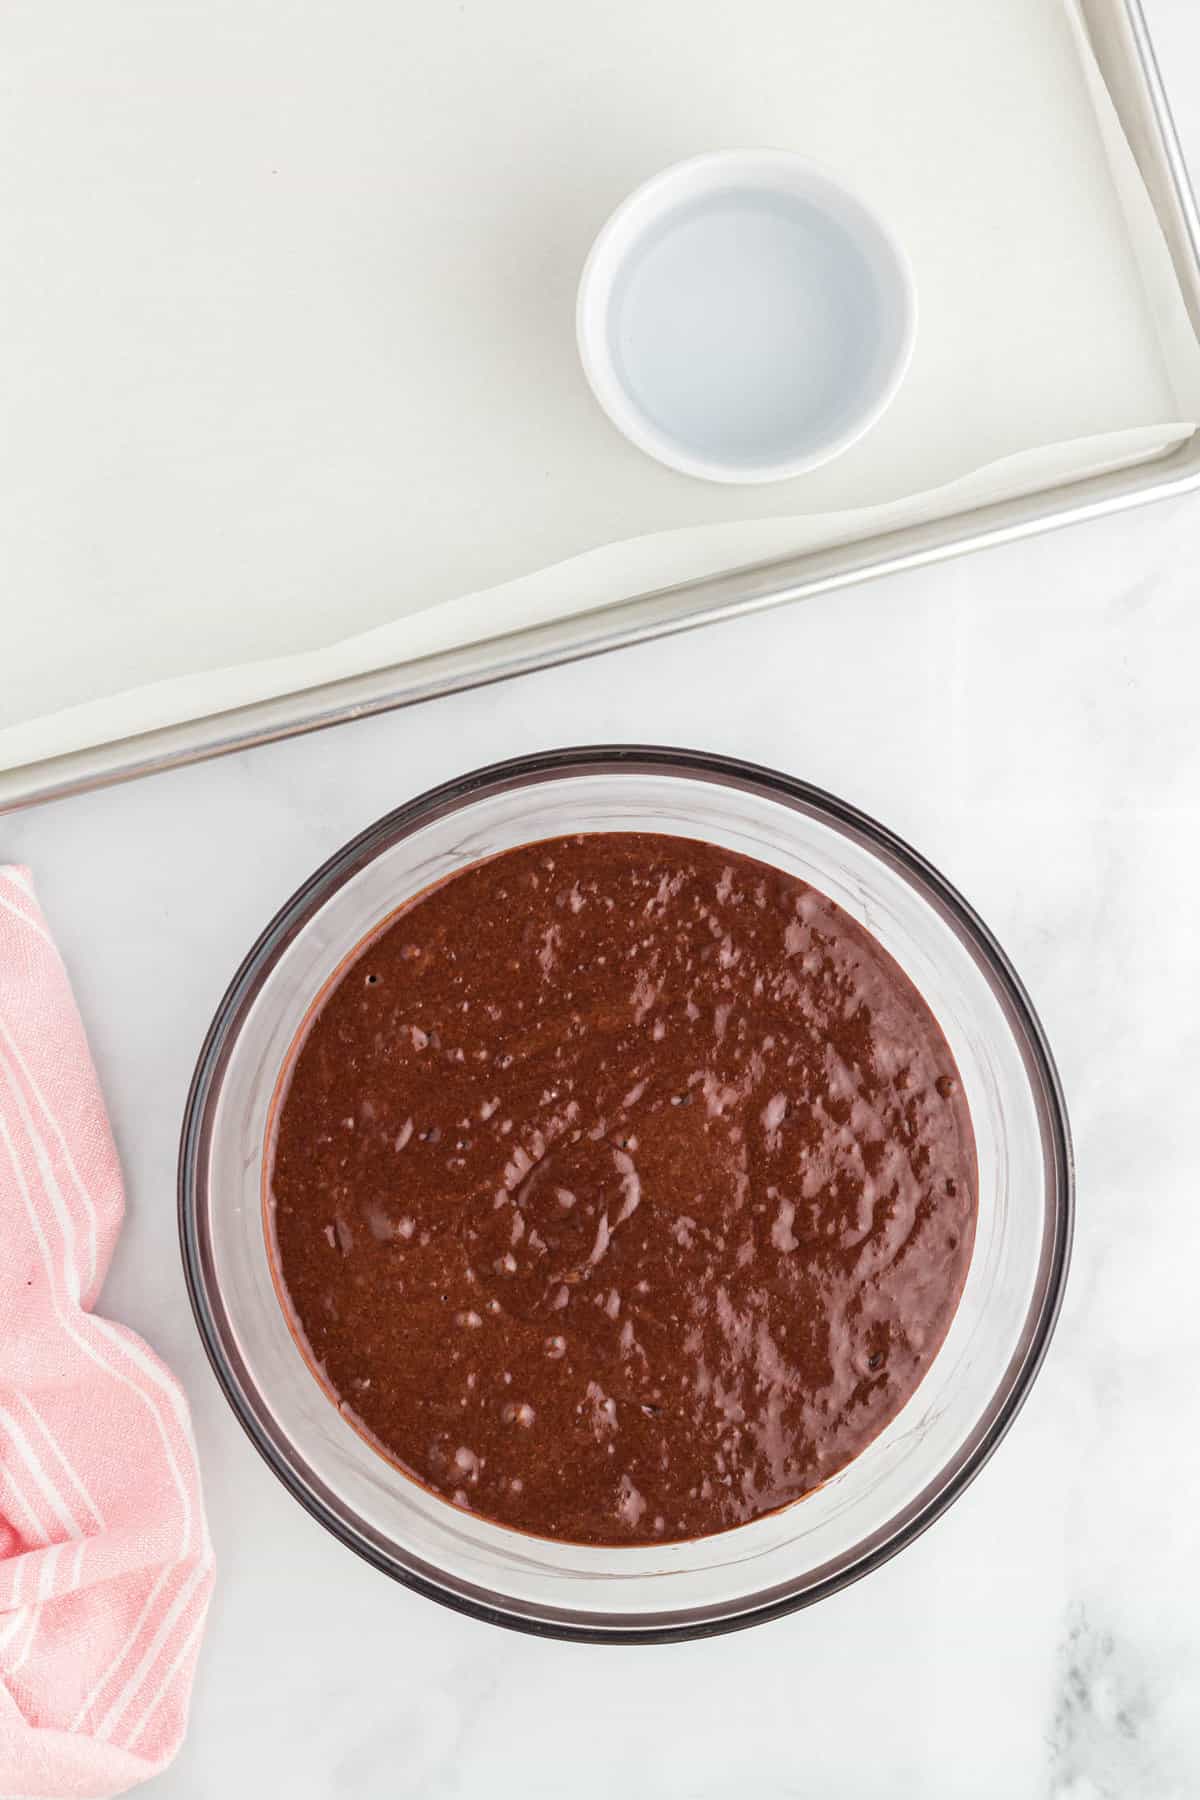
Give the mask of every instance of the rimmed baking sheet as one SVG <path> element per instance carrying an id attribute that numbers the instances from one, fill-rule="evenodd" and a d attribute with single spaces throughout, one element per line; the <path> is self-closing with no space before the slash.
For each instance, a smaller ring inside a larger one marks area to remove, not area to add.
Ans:
<path id="1" fill-rule="evenodd" d="M 47 794 L 728 612 L 1002 530 L 1191 480 L 1200 394 L 1188 244 L 1169 208 L 1187 201 L 1134 8 L 1123 0 L 924 1 L 848 0 L 843 8 L 759 0 L 742 9 L 618 0 L 598 22 L 537 0 L 416 15 L 359 0 L 297 28 L 265 0 L 191 10 L 104 0 L 83 12 L 23 11 L 1 24 L 19 90 L 4 125 L 19 206 L 10 319 L 0 350 L 15 374 L 7 453 L 9 640 L 0 685 L 0 805 Z M 675 155 L 736 142 L 778 142 L 818 155 L 867 192 L 907 242 L 922 295 L 919 351 L 906 389 L 878 430 L 834 466 L 778 487 L 731 493 L 661 471 L 623 443 L 594 409 L 573 359 L 571 289 L 590 236 L 622 191 Z"/>

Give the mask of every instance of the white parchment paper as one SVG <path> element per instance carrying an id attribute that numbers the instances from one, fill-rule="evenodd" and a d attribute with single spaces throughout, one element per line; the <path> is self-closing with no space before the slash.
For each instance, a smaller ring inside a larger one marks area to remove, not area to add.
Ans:
<path id="1" fill-rule="evenodd" d="M 743 0 L 612 0 L 597 9 L 535 0 L 399 7 L 373 0 L 282 9 L 274 0 L 17 0 L 0 14 L 0 164 L 6 235 L 0 302 L 0 606 L 0 769 L 600 605 L 674 581 L 839 541 L 1159 453 L 1189 434 L 1200 415 L 1200 365 L 1162 239 L 1071 0 Z M 747 491 L 713 487 L 665 471 L 625 444 L 596 410 L 576 364 L 573 291 L 590 239 L 621 195 L 662 165 L 700 150 L 760 144 L 797 148 L 839 171 L 883 212 L 910 250 L 920 294 L 919 346 L 905 387 L 881 425 L 837 463 L 791 482 Z"/>

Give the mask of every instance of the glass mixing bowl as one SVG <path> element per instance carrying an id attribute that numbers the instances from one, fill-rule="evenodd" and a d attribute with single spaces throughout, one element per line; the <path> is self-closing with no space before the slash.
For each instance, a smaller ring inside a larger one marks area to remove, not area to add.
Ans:
<path id="1" fill-rule="evenodd" d="M 180 1225 L 187 1284 L 208 1355 L 239 1420 L 276 1474 L 317 1520 L 378 1568 L 432 1598 L 497 1624 L 568 1638 L 620 1642 L 677 1640 L 748 1625 L 816 1600 L 877 1566 L 921 1532 L 963 1489 L 1002 1437 L 1032 1383 L 1054 1325 L 1067 1269 L 1073 1201 L 1069 1130 L 1059 1083 L 1041 1028 L 1017 977 L 980 919 L 933 868 L 881 826 L 830 795 L 783 775 L 715 756 L 662 749 L 596 747 L 527 757 L 469 774 L 406 804 L 359 835 L 310 878 L 264 931 L 229 986 L 203 1047 L 185 1113 L 180 1159 Z M 831 897 L 879 939 L 924 995 L 954 1051 L 973 1119 L 979 1163 L 979 1226 L 963 1297 L 946 1340 L 915 1394 L 874 1443 L 823 1487 L 775 1514 L 709 1538 L 662 1546 L 593 1549 L 531 1537 L 475 1517 L 428 1492 L 371 1449 L 328 1399 L 295 1343 L 272 1283 L 261 1196 L 269 1108 L 277 1077 L 314 996 L 356 943 L 407 899 L 454 870 L 525 842 L 594 830 L 659 832 L 707 840 L 799 876 Z"/>

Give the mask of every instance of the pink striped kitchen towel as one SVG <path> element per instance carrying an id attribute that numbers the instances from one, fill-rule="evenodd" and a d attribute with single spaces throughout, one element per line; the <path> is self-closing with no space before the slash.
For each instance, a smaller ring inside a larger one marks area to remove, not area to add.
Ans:
<path id="1" fill-rule="evenodd" d="M 113 1796 L 165 1767 L 184 1732 L 196 1655 L 212 1586 L 212 1560 L 186 1403 L 174 1378 L 132 1333 L 92 1312 L 122 1222 L 123 1198 L 119 1166 L 82 1027 L 63 966 L 24 869 L 0 868 L 0 1798 Z"/>

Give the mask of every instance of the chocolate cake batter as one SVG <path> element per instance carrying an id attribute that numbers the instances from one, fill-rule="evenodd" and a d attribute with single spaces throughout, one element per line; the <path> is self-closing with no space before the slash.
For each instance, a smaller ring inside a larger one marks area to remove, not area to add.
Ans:
<path id="1" fill-rule="evenodd" d="M 279 1278 L 305 1351 L 350 1420 L 407 1473 L 457 1505 L 535 1534 L 595 1545 L 690 1539 L 749 1521 L 805 1495 L 860 1453 L 910 1397 L 946 1334 L 966 1277 L 976 1220 L 976 1164 L 970 1120 L 948 1045 L 925 1003 L 885 950 L 827 897 L 774 869 L 707 844 L 648 834 L 598 834 L 532 844 L 467 869 L 417 899 L 358 950 L 311 1016 L 280 1086 L 268 1196 Z"/>

